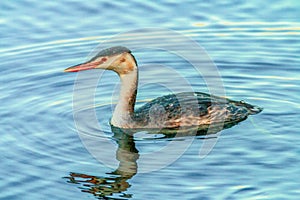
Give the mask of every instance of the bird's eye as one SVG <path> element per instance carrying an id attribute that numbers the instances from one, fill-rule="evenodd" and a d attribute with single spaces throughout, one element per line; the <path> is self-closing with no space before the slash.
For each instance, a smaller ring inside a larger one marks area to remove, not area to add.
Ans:
<path id="1" fill-rule="evenodd" d="M 107 58 L 102 58 L 101 61 L 103 62 L 107 61 Z"/>

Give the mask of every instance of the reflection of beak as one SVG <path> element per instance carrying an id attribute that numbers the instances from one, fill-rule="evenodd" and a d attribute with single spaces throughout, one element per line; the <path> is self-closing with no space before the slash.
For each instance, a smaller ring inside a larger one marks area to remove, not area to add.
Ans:
<path id="1" fill-rule="evenodd" d="M 64 72 L 76 72 L 85 70 L 94 69 L 99 65 L 99 62 L 91 61 L 93 62 L 88 62 L 76 65 L 65 69 Z"/>

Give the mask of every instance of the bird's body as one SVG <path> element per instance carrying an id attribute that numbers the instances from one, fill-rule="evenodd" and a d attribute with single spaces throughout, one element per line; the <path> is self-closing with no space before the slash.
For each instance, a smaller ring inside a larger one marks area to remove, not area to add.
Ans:
<path id="1" fill-rule="evenodd" d="M 221 124 L 228 125 L 242 121 L 249 115 L 261 112 L 261 108 L 248 104 L 242 101 L 235 101 L 225 98 L 198 92 L 186 92 L 175 94 L 171 94 L 156 98 L 137 109 L 135 107 L 138 82 L 138 70 L 136 61 L 130 50 L 124 47 L 113 47 L 100 52 L 88 62 L 65 69 L 66 72 L 75 72 L 83 70 L 98 68 L 112 70 L 118 74 L 121 80 L 121 86 L 119 100 L 116 106 L 110 123 L 112 126 L 124 129 L 177 129 L 183 127 L 196 127 L 201 130 L 207 128 L 212 124 Z"/>
<path id="2" fill-rule="evenodd" d="M 220 97 L 198 92 L 184 92 L 182 93 L 172 94 L 159 97 L 147 103 L 135 111 L 133 115 L 133 128 L 139 127 L 140 128 L 146 127 L 153 128 L 170 128 L 175 129 L 180 127 L 197 126 L 204 128 L 206 128 L 213 123 L 223 124 L 232 123 L 236 123 L 247 118 L 248 115 L 257 113 L 261 111 L 260 108 L 253 106 L 242 101 L 234 101 L 227 98 Z"/>

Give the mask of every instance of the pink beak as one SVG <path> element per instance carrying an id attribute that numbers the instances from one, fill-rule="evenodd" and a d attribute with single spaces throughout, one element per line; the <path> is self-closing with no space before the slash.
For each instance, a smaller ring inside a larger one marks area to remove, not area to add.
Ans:
<path id="1" fill-rule="evenodd" d="M 93 61 L 92 62 L 88 62 L 76 65 L 65 69 L 64 72 L 76 72 L 85 70 L 94 69 L 101 63 Z"/>

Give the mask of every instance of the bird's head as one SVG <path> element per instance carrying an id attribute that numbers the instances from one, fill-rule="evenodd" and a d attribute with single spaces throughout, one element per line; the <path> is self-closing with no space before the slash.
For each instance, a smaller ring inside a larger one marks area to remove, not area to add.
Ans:
<path id="1" fill-rule="evenodd" d="M 136 69 L 137 65 L 136 66 L 136 61 L 130 50 L 128 48 L 120 46 L 115 46 L 117 47 L 112 47 L 101 51 L 88 61 L 68 68 L 63 71 L 68 72 L 76 72 L 85 70 L 96 69 L 103 69 L 112 70 L 116 72 L 120 75 L 122 74 L 126 74 Z"/>

